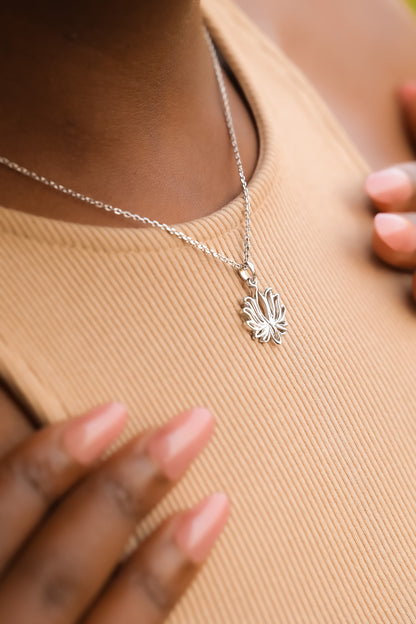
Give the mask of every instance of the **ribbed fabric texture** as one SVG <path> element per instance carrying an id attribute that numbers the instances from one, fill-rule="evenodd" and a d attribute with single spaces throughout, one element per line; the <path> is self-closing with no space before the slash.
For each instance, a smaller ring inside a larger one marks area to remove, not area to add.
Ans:
<path id="1" fill-rule="evenodd" d="M 223 488 L 233 501 L 230 520 L 203 570 L 169 619 L 169 624 L 368 624 L 416 622 L 416 321 L 409 295 L 410 279 L 378 264 L 370 255 L 372 218 L 363 200 L 362 183 L 368 168 L 309 84 L 273 44 L 228 0 L 206 0 L 202 5 L 207 25 L 244 91 L 256 120 L 260 136 L 260 159 L 249 186 L 252 203 L 252 256 L 262 289 L 272 285 L 287 306 L 289 330 L 281 346 L 253 342 L 238 316 L 241 299 L 247 294 L 234 270 L 156 229 L 98 227 L 68 223 L 0 208 L 1 300 L 0 317 L 0 374 L 44 423 L 65 419 L 101 402 L 117 398 L 127 403 L 131 416 L 123 441 L 143 427 L 158 424 L 191 405 L 208 405 L 217 418 L 215 437 L 182 481 L 147 520 L 140 534 L 145 535 L 173 510 L 193 504 L 209 493 Z M 243 201 L 241 195 L 216 213 L 178 227 L 239 261 L 243 258 Z"/>

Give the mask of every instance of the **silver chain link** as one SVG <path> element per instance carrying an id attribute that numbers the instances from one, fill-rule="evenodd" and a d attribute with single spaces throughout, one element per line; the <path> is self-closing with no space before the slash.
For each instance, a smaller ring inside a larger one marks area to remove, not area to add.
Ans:
<path id="1" fill-rule="evenodd" d="M 76 199 L 121 216 L 159 228 L 175 236 L 199 250 L 231 266 L 237 270 L 246 269 L 249 263 L 250 243 L 250 200 L 234 129 L 228 97 L 223 78 L 222 71 L 215 48 L 208 30 L 204 24 L 204 35 L 208 45 L 212 59 L 217 80 L 222 98 L 225 118 L 243 191 L 245 207 L 245 228 L 244 251 L 244 263 L 238 263 L 232 259 L 210 248 L 205 244 L 198 241 L 169 225 L 127 211 L 95 199 L 66 187 L 25 168 L 0 155 L 0 164 L 43 184 Z"/>

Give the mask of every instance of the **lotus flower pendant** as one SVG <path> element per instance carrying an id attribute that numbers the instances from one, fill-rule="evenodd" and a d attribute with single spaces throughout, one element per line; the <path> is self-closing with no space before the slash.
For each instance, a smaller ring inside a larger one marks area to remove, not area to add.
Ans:
<path id="1" fill-rule="evenodd" d="M 279 294 L 272 292 L 272 288 L 268 288 L 262 293 L 259 291 L 253 265 L 249 263 L 249 271 L 243 269 L 239 271 L 240 275 L 252 291 L 252 296 L 245 297 L 241 306 L 241 313 L 243 320 L 250 332 L 253 340 L 257 340 L 262 343 L 270 342 L 281 345 L 281 336 L 287 332 L 286 309 L 280 302 Z"/>

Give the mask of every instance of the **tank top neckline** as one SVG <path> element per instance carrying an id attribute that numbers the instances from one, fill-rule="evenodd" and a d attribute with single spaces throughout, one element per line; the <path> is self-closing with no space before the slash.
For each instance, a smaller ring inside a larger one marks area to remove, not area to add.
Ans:
<path id="1" fill-rule="evenodd" d="M 0 204 L 0 231 L 9 232 L 18 237 L 34 239 L 42 243 L 103 251 L 158 251 L 186 244 L 175 237 L 151 225 L 141 228 L 102 226 L 72 222 L 32 214 L 5 207 Z M 215 7 L 205 0 L 201 4 L 203 19 L 217 48 L 233 74 L 251 110 L 258 134 L 259 146 L 259 153 L 256 166 L 248 184 L 252 216 L 261 207 L 276 173 L 277 164 L 270 134 L 270 124 L 266 107 L 251 75 L 244 66 L 244 62 L 231 37 L 215 14 Z M 244 217 L 244 198 L 241 190 L 239 195 L 217 210 L 205 216 L 185 222 L 173 224 L 175 228 L 205 244 L 214 243 L 230 231 L 241 228 L 242 240 L 241 258 L 243 254 Z"/>

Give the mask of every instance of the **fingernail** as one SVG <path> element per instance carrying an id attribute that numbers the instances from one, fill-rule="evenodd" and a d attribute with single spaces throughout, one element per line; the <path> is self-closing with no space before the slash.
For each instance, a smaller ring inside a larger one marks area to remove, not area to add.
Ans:
<path id="1" fill-rule="evenodd" d="M 416 81 L 408 81 L 400 86 L 398 92 L 399 90 L 399 95 L 402 100 L 406 103 L 416 103 Z"/>
<path id="2" fill-rule="evenodd" d="M 74 420 L 65 431 L 63 435 L 63 444 L 69 454 L 78 461 L 83 464 L 89 464 L 100 456 L 118 436 L 122 430 L 127 418 L 127 409 L 125 405 L 119 402 L 112 402 L 107 404 L 96 407 Z"/>
<path id="3" fill-rule="evenodd" d="M 402 170 L 396 167 L 393 167 L 370 174 L 367 178 L 365 184 L 365 189 L 370 196 L 377 201 L 386 203 L 395 202 L 403 202 L 408 200 L 413 194 L 413 189 L 411 181 L 407 174 Z"/>
<path id="4" fill-rule="evenodd" d="M 374 219 L 374 226 L 377 234 L 393 251 L 397 251 L 403 253 L 413 253 L 416 249 L 416 227 L 407 219 L 399 215 L 387 213 L 378 213 Z"/>
<path id="5" fill-rule="evenodd" d="M 153 435 L 148 444 L 148 452 L 150 456 L 170 479 L 176 479 L 182 475 L 192 461 L 207 443 L 212 434 L 214 423 L 214 417 L 206 407 L 196 407 L 175 416 L 172 420 Z"/>
<path id="6" fill-rule="evenodd" d="M 228 496 L 222 492 L 218 492 L 204 500 L 191 510 L 183 515 L 179 522 L 175 532 L 175 538 L 178 545 L 191 561 L 195 563 L 202 563 L 207 556 L 218 536 L 221 532 L 228 518 L 230 506 Z"/>

